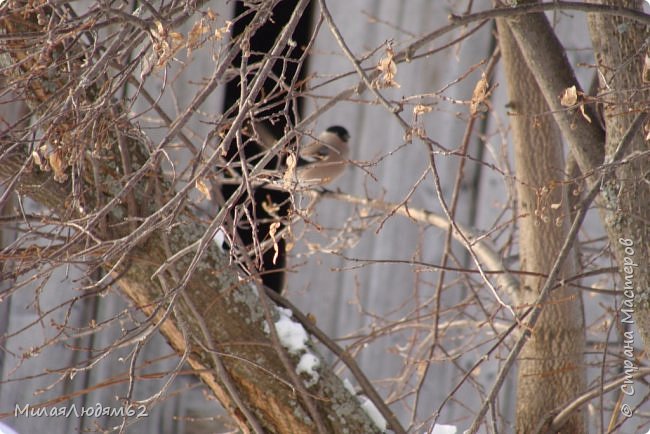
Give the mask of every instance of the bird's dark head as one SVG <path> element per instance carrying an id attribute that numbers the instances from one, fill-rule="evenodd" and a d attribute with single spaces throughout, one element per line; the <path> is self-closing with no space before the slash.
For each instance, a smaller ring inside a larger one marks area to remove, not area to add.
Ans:
<path id="1" fill-rule="evenodd" d="M 346 142 L 350 139 L 350 135 L 344 127 L 336 125 L 334 126 L 330 126 L 326 131 L 330 133 L 336 134 L 342 141 Z"/>

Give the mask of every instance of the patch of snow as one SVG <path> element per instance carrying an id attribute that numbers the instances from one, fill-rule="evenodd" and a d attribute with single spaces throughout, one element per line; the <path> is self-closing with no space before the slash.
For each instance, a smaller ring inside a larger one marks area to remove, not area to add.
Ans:
<path id="1" fill-rule="evenodd" d="M 291 319 L 292 314 L 291 310 L 276 306 L 276 310 L 279 316 L 278 320 L 274 324 L 279 339 L 282 346 L 286 348 L 291 355 L 301 356 L 295 371 L 298 375 L 305 374 L 309 377 L 304 383 L 307 388 L 316 384 L 320 378 L 318 371 L 321 365 L 319 358 L 309 350 L 308 344 L 309 338 L 308 334 L 301 324 Z M 265 323 L 265 332 L 268 332 L 268 327 Z"/>
<path id="2" fill-rule="evenodd" d="M 320 366 L 320 361 L 312 352 L 307 352 L 302 355 L 300 360 L 296 368 L 296 373 L 299 375 L 303 373 L 309 376 L 309 380 L 305 381 L 305 386 L 309 388 L 317 383 L 319 379 L 319 374 L 317 370 Z"/>
<path id="3" fill-rule="evenodd" d="M 302 326 L 302 325 L 290 319 L 292 314 L 290 310 L 279 307 L 276 307 L 280 317 L 275 324 L 276 331 L 278 335 L 281 344 L 293 355 L 297 355 L 304 351 L 307 351 L 308 334 Z"/>
<path id="4" fill-rule="evenodd" d="M 457 432 L 457 427 L 453 425 L 435 424 L 433 428 L 429 433 L 430 434 L 456 434 Z"/>
<path id="5" fill-rule="evenodd" d="M 224 232 L 220 227 L 217 232 L 215 234 L 213 238 L 213 240 L 220 250 L 221 252 L 225 251 L 223 246 L 226 240 L 226 237 Z"/>
<path id="6" fill-rule="evenodd" d="M 387 423 L 385 419 L 381 414 L 373 402 L 366 397 L 361 395 L 360 399 L 362 408 L 377 427 L 383 432 L 385 432 L 387 428 Z"/>

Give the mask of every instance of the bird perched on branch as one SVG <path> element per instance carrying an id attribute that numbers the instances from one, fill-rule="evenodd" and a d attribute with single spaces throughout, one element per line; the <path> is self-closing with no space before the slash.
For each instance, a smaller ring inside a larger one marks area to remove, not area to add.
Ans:
<path id="1" fill-rule="evenodd" d="M 347 130 L 341 126 L 331 126 L 317 137 L 317 139 L 299 148 L 299 157 L 295 173 L 295 180 L 291 173 L 289 180 L 294 180 L 300 187 L 321 186 L 330 183 L 341 175 L 348 163 L 349 149 L 348 143 L 350 136 Z"/>
<path id="2" fill-rule="evenodd" d="M 261 273 L 264 283 L 279 293 L 284 286 L 283 271 L 285 267 L 285 241 L 283 227 L 289 225 L 297 218 L 310 214 L 320 197 L 318 188 L 332 182 L 343 173 L 349 161 L 349 133 L 343 126 L 332 126 L 305 144 L 295 141 L 280 148 L 276 135 L 259 120 L 246 121 L 240 132 L 247 138 L 238 147 L 230 147 L 225 160 L 232 166 L 218 174 L 215 183 L 221 187 L 221 196 L 229 197 L 243 182 L 247 183 L 245 193 L 233 207 L 231 227 L 218 231 L 215 241 L 222 250 L 227 249 L 234 258 L 254 257 L 263 262 L 237 261 L 249 275 Z M 273 154 L 264 167 L 251 176 L 251 170 L 268 152 Z M 246 207 L 241 212 L 239 206 Z"/>
<path id="3" fill-rule="evenodd" d="M 350 135 L 344 127 L 336 125 L 330 127 L 309 143 L 297 147 L 297 159 L 295 153 L 290 153 L 287 157 L 283 168 L 275 171 L 266 170 L 264 174 L 276 181 L 281 179 L 285 189 L 307 189 L 328 184 L 340 176 L 348 164 Z M 258 143 L 264 148 L 271 149 L 276 142 L 275 138 L 262 124 L 255 124 L 253 128 Z"/>

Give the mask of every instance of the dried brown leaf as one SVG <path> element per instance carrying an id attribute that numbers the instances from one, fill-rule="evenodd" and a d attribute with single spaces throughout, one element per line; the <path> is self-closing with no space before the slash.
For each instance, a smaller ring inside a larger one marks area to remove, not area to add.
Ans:
<path id="1" fill-rule="evenodd" d="M 580 106 L 580 110 L 582 115 L 587 121 L 587 122 L 591 123 L 592 121 L 590 117 L 589 117 L 585 111 L 585 107 L 584 104 L 581 104 Z"/>
<path id="2" fill-rule="evenodd" d="M 216 20 L 218 16 L 218 14 L 208 7 L 206 11 L 206 16 L 211 20 Z"/>
<path id="3" fill-rule="evenodd" d="M 571 86 L 564 91 L 561 97 L 561 105 L 565 107 L 570 107 L 576 104 L 578 100 L 577 90 L 575 86 Z"/>
<path id="4" fill-rule="evenodd" d="M 295 170 L 297 164 L 297 160 L 294 154 L 290 153 L 287 157 L 286 162 L 287 167 L 284 173 L 283 177 L 283 181 L 285 188 L 289 189 L 293 185 L 293 181 Z"/>
<path id="5" fill-rule="evenodd" d="M 32 158 L 35 163 L 39 168 L 40 170 L 45 171 L 46 167 L 45 163 L 42 159 L 38 151 L 34 150 L 32 153 Z"/>
<path id="6" fill-rule="evenodd" d="M 276 238 L 277 230 L 281 227 L 281 223 L 276 221 L 270 225 L 269 232 L 269 234 L 273 242 L 274 252 L 273 260 L 272 261 L 275 266 L 279 253 L 279 247 L 278 242 Z"/>
<path id="7" fill-rule="evenodd" d="M 377 70 L 381 73 L 372 83 L 375 88 L 400 88 L 401 86 L 395 80 L 397 69 L 394 59 L 394 53 L 391 44 L 387 45 L 385 56 L 378 61 Z"/>
<path id="8" fill-rule="evenodd" d="M 427 105 L 419 104 L 418 104 L 413 108 L 413 113 L 415 117 L 419 117 L 421 114 L 428 113 L 432 111 L 432 107 Z"/>
<path id="9" fill-rule="evenodd" d="M 207 182 L 203 179 L 197 179 L 195 185 L 195 186 L 205 199 L 209 200 L 213 199 L 212 198 L 211 190 Z"/>
<path id="10" fill-rule="evenodd" d="M 222 27 L 215 30 L 214 35 L 214 40 L 218 40 L 222 39 L 225 35 L 229 33 L 231 29 L 233 23 L 229 20 L 225 21 L 225 26 Z"/>
<path id="11" fill-rule="evenodd" d="M 64 162 L 61 149 L 57 148 L 54 152 L 50 153 L 48 157 L 48 161 L 54 173 L 54 180 L 58 182 L 62 183 L 66 181 L 68 177 L 64 170 L 68 167 Z"/>
<path id="12" fill-rule="evenodd" d="M 188 34 L 187 42 L 188 54 L 189 55 L 193 49 L 197 48 L 200 44 L 201 36 L 208 32 L 209 28 L 203 19 L 201 19 L 194 23 L 193 27 Z"/>
<path id="13" fill-rule="evenodd" d="M 474 89 L 470 105 L 470 114 L 474 115 L 478 113 L 487 111 L 487 107 L 485 101 L 488 95 L 489 85 L 486 74 L 482 73 L 481 79 L 477 83 Z"/>

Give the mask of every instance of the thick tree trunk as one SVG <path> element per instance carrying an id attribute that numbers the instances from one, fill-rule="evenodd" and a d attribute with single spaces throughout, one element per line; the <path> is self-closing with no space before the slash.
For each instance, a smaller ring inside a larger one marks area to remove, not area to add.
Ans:
<path id="1" fill-rule="evenodd" d="M 627 151 L 630 162 L 617 166 L 614 177 L 610 178 L 603 187 L 604 202 L 606 206 L 606 227 L 621 271 L 623 296 L 622 319 L 629 323 L 632 317 L 644 340 L 646 351 L 650 353 L 650 165 L 649 146 L 643 131 L 638 131 Z M 589 25 L 598 68 L 601 88 L 599 94 L 604 103 L 604 117 L 606 128 L 606 155 L 613 155 L 625 134 L 637 115 L 647 109 L 650 93 L 647 89 L 649 80 L 643 80 L 643 68 L 648 52 L 646 40 L 650 35 L 646 26 L 622 18 L 593 14 L 589 14 Z M 642 9 L 642 1 L 607 0 L 599 3 Z M 633 339 L 626 339 L 626 345 L 641 345 Z"/>
<path id="2" fill-rule="evenodd" d="M 569 229 L 569 211 L 566 184 L 562 182 L 565 178 L 561 136 L 547 104 L 510 31 L 506 21 L 498 20 L 499 42 L 502 52 L 511 107 L 516 169 L 517 209 L 519 232 L 519 252 L 522 271 L 548 274 L 561 248 Z M 569 402 L 585 389 L 583 354 L 584 350 L 584 321 L 581 294 L 577 289 L 565 286 L 555 290 L 543 308 L 542 314 L 520 356 L 518 378 L 516 429 L 517 433 L 533 433 L 559 407 Z M 543 277 L 524 275 L 516 299 L 518 305 L 525 306 L 536 301 L 545 280 Z M 582 412 L 577 412 L 562 429 L 562 433 L 585 433 L 585 420 Z M 565 278 L 575 274 L 575 258 L 571 254 L 564 265 L 562 274 Z"/>
<path id="3" fill-rule="evenodd" d="M 633 159 L 623 165 L 619 156 L 615 172 L 609 173 L 599 166 L 605 161 L 605 137 L 600 130 L 590 104 L 583 106 L 588 116 L 579 115 L 577 108 L 562 107 L 560 98 L 564 90 L 572 86 L 580 89 L 563 49 L 545 16 L 539 12 L 507 20 L 523 56 L 557 122 L 560 129 L 590 186 L 598 185 L 600 192 L 596 199 L 603 222 L 621 270 L 621 277 L 628 291 L 623 300 L 625 304 L 624 319 L 633 318 L 645 342 L 645 350 L 650 354 L 650 271 L 648 263 L 650 240 L 650 203 L 647 199 L 649 187 L 647 169 L 650 157 L 637 151 L 648 151 L 648 146 L 641 128 L 631 131 L 627 130 L 638 111 L 633 102 L 643 100 L 641 67 L 646 56 L 639 43 L 647 36 L 647 28 L 628 20 L 601 16 L 591 24 L 596 53 L 601 68 L 609 68 L 605 77 L 619 76 L 613 83 L 620 88 L 607 87 L 607 96 L 614 90 L 616 104 L 607 112 L 607 158 L 613 158 L 623 136 L 629 132 L 634 137 L 632 145 L 623 150 L 623 160 Z M 629 345 L 640 344 L 632 339 L 627 339 Z M 639 8 L 640 1 L 627 3 Z M 599 175 L 603 175 L 604 181 L 601 187 Z M 612 127 L 616 132 L 608 131 Z"/>

